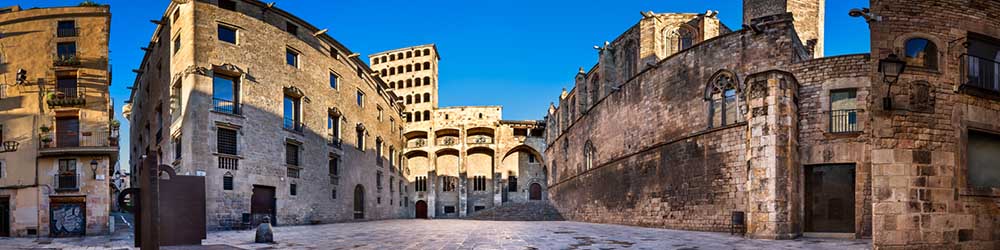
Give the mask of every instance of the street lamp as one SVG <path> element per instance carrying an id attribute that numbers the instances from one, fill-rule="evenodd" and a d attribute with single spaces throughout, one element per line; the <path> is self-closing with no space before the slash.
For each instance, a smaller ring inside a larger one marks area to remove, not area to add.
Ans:
<path id="1" fill-rule="evenodd" d="M 97 176 L 96 172 L 99 164 L 97 160 L 95 159 L 90 162 L 90 166 L 94 177 L 96 180 Z"/>
<path id="2" fill-rule="evenodd" d="M 3 148 L 4 149 L 0 150 L 0 153 L 8 152 L 12 152 L 16 151 L 19 145 L 19 142 L 15 141 L 6 141 L 1 144 L 3 144 Z"/>
<path id="3" fill-rule="evenodd" d="M 891 88 L 894 83 L 898 81 L 899 77 L 904 71 L 906 67 L 906 63 L 893 53 L 891 53 L 884 59 L 879 59 L 878 71 L 883 74 L 883 82 L 888 83 L 887 94 L 883 99 L 883 110 L 892 110 L 892 103 Z"/>

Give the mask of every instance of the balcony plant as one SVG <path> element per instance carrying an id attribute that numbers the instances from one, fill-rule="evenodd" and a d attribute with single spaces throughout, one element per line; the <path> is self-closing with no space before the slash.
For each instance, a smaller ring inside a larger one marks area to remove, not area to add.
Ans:
<path id="1" fill-rule="evenodd" d="M 49 133 L 51 130 L 51 128 L 47 126 L 43 125 L 43 126 L 39 127 L 39 129 L 41 133 L 40 139 L 43 144 L 43 146 L 47 148 L 52 141 L 51 133 L 50 135 Z"/>
<path id="2" fill-rule="evenodd" d="M 73 66 L 80 65 L 81 63 L 79 59 L 76 55 L 59 55 L 54 61 L 54 65 L 59 66 Z"/>

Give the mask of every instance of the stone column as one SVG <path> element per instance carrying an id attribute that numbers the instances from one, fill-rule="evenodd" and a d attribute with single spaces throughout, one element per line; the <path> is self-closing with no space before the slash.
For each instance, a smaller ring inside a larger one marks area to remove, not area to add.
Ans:
<path id="1" fill-rule="evenodd" d="M 794 238 L 799 231 L 798 226 L 799 196 L 797 187 L 800 164 L 797 155 L 797 129 L 795 124 L 798 120 L 795 99 L 797 92 L 797 83 L 789 73 L 776 71 L 769 71 L 748 76 L 744 90 L 748 110 L 745 115 L 747 119 L 747 146 L 748 180 L 746 184 L 748 195 L 746 216 L 747 230 L 747 238 L 788 239 Z"/>

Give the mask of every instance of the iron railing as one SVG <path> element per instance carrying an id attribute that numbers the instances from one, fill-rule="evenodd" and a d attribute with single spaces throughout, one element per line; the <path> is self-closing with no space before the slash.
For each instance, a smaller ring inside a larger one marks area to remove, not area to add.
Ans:
<path id="1" fill-rule="evenodd" d="M 79 190 L 80 177 L 81 176 L 75 173 L 69 174 L 62 173 L 60 174 L 55 174 L 53 179 L 53 183 L 54 183 L 57 191 L 74 191 Z"/>
<path id="2" fill-rule="evenodd" d="M 284 118 L 283 120 L 283 124 L 284 128 L 295 131 L 301 132 L 302 130 L 302 124 L 292 118 Z"/>
<path id="3" fill-rule="evenodd" d="M 49 132 L 41 134 L 42 142 L 39 147 L 43 149 L 48 148 L 68 148 L 91 147 L 113 147 L 118 146 L 118 142 L 117 133 L 110 131 L 49 131 Z"/>
<path id="4" fill-rule="evenodd" d="M 1000 77 L 998 77 L 998 73 L 1000 73 L 1000 62 L 990 59 L 967 54 L 962 54 L 963 60 L 961 60 L 962 66 L 962 83 L 963 85 L 996 92 L 1000 92 Z"/>
<path id="5" fill-rule="evenodd" d="M 219 155 L 218 163 L 218 167 L 222 169 L 234 170 L 238 170 L 239 166 L 239 159 L 237 156 L 225 155 Z"/>
<path id="6" fill-rule="evenodd" d="M 77 66 L 82 64 L 79 57 L 76 53 L 70 54 L 62 54 L 60 53 L 53 56 L 53 66 Z"/>
<path id="7" fill-rule="evenodd" d="M 234 101 L 218 98 L 213 98 L 213 110 L 217 112 L 229 114 L 237 115 L 241 114 L 240 104 Z"/>
<path id="8" fill-rule="evenodd" d="M 57 28 L 57 37 L 74 37 L 78 36 L 79 32 L 79 29 L 74 27 L 75 28 L 68 28 L 65 27 L 61 28 Z"/>
<path id="9" fill-rule="evenodd" d="M 857 132 L 861 130 L 859 130 L 858 121 L 857 117 L 858 109 L 843 109 L 839 110 L 834 110 L 830 111 L 830 132 L 835 133 Z"/>
<path id="10" fill-rule="evenodd" d="M 300 170 L 297 168 L 292 167 L 288 167 L 287 170 L 287 177 L 294 178 L 300 178 Z"/>
<path id="11" fill-rule="evenodd" d="M 86 104 L 86 95 L 87 89 L 82 87 L 74 87 L 72 88 L 52 88 L 49 90 L 50 92 L 47 97 L 47 104 L 51 106 L 71 106 L 82 105 Z"/>

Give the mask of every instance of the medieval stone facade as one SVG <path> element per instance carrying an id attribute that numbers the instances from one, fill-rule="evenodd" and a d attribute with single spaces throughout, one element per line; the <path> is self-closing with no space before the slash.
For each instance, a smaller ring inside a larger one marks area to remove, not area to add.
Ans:
<path id="1" fill-rule="evenodd" d="M 744 29 L 733 31 L 695 26 L 693 44 L 674 49 L 660 44 L 690 44 L 681 36 L 669 36 L 667 32 L 714 19 L 715 12 L 686 16 L 689 20 L 665 19 L 679 14 L 644 13 L 640 21 L 615 40 L 600 47 L 598 64 L 577 74 L 574 88 L 561 94 L 558 105 L 550 105 L 545 137 L 550 201 L 571 220 L 708 231 L 729 231 L 735 227 L 753 238 L 786 239 L 802 236 L 872 238 L 875 248 L 995 249 L 1000 243 L 1000 176 L 995 162 L 1000 154 L 999 99 L 1000 21 L 997 1 L 871 1 L 871 9 L 852 14 L 869 20 L 872 53 L 822 58 L 824 1 L 745 0 Z M 891 53 L 909 65 L 894 84 L 878 63 L 891 62 Z"/>
<path id="2" fill-rule="evenodd" d="M 405 147 L 399 156 L 405 167 L 407 181 L 412 183 L 413 192 L 414 216 L 418 218 L 446 218 L 465 217 L 478 211 L 507 203 L 546 199 L 546 174 L 541 153 L 545 146 L 542 136 L 544 124 L 537 121 L 514 121 L 502 120 L 502 108 L 498 106 L 478 106 L 438 107 L 438 61 L 440 57 L 435 45 L 421 45 L 370 54 L 369 59 L 372 66 L 388 84 L 389 91 L 400 97 L 398 101 L 404 105 L 405 130 L 404 135 Z"/>
<path id="3" fill-rule="evenodd" d="M 172 166 L 178 174 L 206 176 L 207 220 L 210 229 L 234 228 L 261 221 L 265 216 L 278 225 L 410 217 L 406 183 L 394 150 L 403 148 L 401 110 L 394 94 L 386 91 L 387 84 L 350 50 L 318 28 L 270 4 L 252 0 L 172 1 L 159 21 L 138 72 L 126 113 L 132 125 L 132 174 L 143 157 L 155 157 L 160 163 Z"/>
<path id="4" fill-rule="evenodd" d="M 15 6 L 0 8 L 0 74 L 0 177 L 0 237 L 14 236 L 29 237 L 47 236 L 56 237 L 108 234 L 110 217 L 109 180 L 118 160 L 118 133 L 109 91 L 111 76 L 108 63 L 110 22 L 110 8 L 106 6 L 61 7 L 24 9 Z"/>

